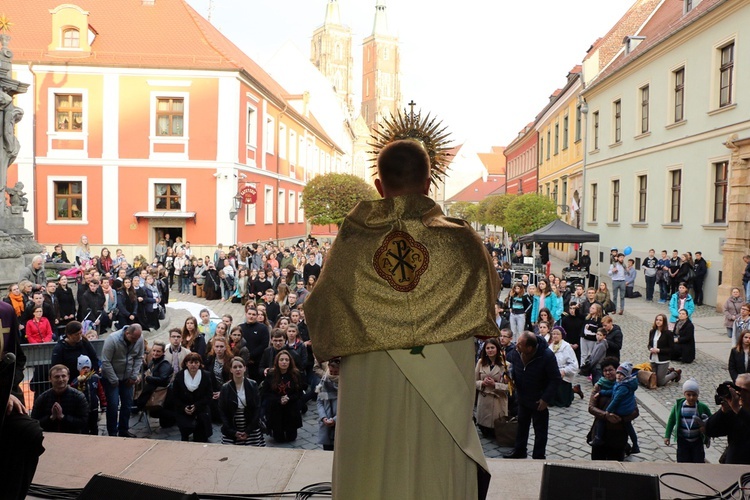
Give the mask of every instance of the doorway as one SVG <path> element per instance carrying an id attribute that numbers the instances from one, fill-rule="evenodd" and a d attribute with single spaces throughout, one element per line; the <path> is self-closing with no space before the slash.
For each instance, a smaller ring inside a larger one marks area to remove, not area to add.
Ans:
<path id="1" fill-rule="evenodd" d="M 178 236 L 184 241 L 184 227 L 176 226 L 152 226 L 151 236 L 153 237 L 150 246 L 151 259 L 155 254 L 155 247 L 158 242 L 166 237 L 167 233 L 169 235 L 171 243 L 173 246 Z"/>

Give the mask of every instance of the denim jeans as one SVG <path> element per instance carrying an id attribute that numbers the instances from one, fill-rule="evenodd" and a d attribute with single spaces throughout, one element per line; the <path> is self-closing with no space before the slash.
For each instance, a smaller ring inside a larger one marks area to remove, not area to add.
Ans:
<path id="1" fill-rule="evenodd" d="M 645 276 L 646 288 L 646 301 L 653 301 L 654 292 L 655 288 L 656 276 Z"/>
<path id="2" fill-rule="evenodd" d="M 108 436 L 127 436 L 129 429 L 129 422 L 131 410 L 133 403 L 133 386 L 126 381 L 119 381 L 117 385 L 111 385 L 107 379 L 102 379 L 107 400 L 107 408 L 106 415 Z M 119 426 L 118 423 L 118 405 L 119 407 Z"/>
<path id="3" fill-rule="evenodd" d="M 659 282 L 660 292 L 660 300 L 665 302 L 669 300 L 669 285 L 667 281 L 663 280 Z"/>
<path id="4" fill-rule="evenodd" d="M 525 325 L 526 317 L 525 313 L 519 314 L 512 313 L 510 316 L 510 320 L 511 328 L 513 335 L 513 341 L 516 342 L 521 333 L 523 333 Z"/>
<path id="5" fill-rule="evenodd" d="M 619 294 L 619 306 L 618 311 L 624 311 L 625 295 L 625 288 L 626 288 L 624 280 L 617 281 L 613 280 L 612 285 L 612 300 L 616 307 L 617 303 L 617 299 Z"/>

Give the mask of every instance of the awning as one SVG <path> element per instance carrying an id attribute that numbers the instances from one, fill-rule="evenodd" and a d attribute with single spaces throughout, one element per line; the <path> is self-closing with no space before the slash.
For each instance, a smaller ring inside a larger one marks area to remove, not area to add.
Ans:
<path id="1" fill-rule="evenodd" d="M 137 212 L 133 215 L 138 219 L 140 218 L 155 219 L 196 219 L 196 212 L 167 211 L 140 211 L 142 212 Z"/>

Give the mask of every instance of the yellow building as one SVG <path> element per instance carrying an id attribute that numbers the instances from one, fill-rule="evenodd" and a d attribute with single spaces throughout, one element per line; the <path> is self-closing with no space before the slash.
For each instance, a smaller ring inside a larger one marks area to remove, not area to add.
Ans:
<path id="1" fill-rule="evenodd" d="M 566 85 L 553 93 L 548 104 L 541 113 L 535 125 L 539 133 L 538 162 L 538 192 L 553 199 L 558 206 L 558 214 L 562 220 L 576 227 L 580 227 L 578 218 L 582 185 L 583 145 L 583 132 L 582 116 L 578 97 L 581 89 L 581 66 L 576 66 L 568 73 Z M 568 244 L 550 244 L 550 249 L 558 257 L 567 259 L 573 251 Z"/>

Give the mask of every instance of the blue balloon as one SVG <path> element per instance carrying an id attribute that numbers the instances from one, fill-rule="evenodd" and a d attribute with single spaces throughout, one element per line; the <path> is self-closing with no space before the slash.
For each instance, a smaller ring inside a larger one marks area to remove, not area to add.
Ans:
<path id="1" fill-rule="evenodd" d="M 623 252 L 625 256 L 630 255 L 632 252 L 632 248 L 630 246 L 626 246 L 628 247 L 625 247 Z"/>

